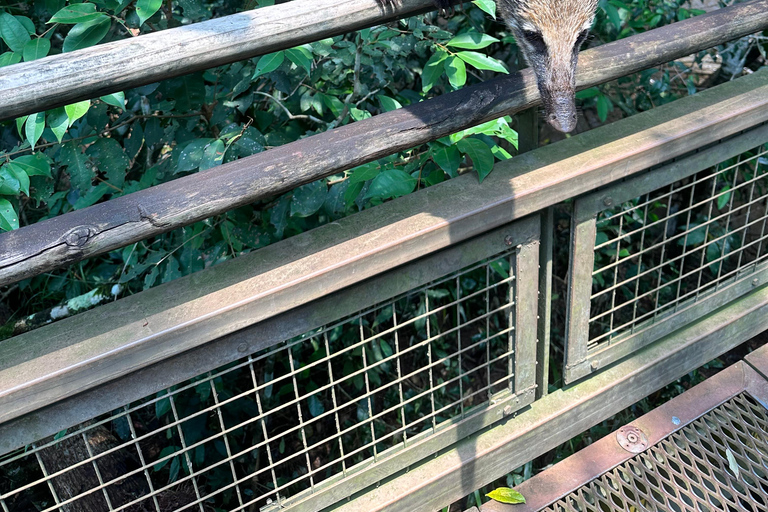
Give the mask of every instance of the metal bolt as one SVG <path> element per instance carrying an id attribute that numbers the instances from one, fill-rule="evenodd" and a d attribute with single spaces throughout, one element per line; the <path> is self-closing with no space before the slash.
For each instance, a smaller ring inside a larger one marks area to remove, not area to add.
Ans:
<path id="1" fill-rule="evenodd" d="M 632 453 L 639 453 L 645 450 L 648 446 L 648 440 L 644 432 L 640 429 L 632 425 L 628 425 L 620 428 L 616 435 L 617 441 L 622 448 Z"/>
<path id="2" fill-rule="evenodd" d="M 757 286 L 759 284 L 759 280 L 758 278 L 754 278 L 751 283 L 752 283 L 752 286 Z"/>
<path id="3" fill-rule="evenodd" d="M 610 196 L 603 198 L 603 204 L 607 207 L 609 207 L 613 205 L 613 200 Z"/>
<path id="4" fill-rule="evenodd" d="M 512 246 L 514 242 L 512 237 L 513 236 L 507 235 L 504 240 L 506 245 L 508 246 Z"/>
<path id="5" fill-rule="evenodd" d="M 512 407 L 511 405 L 506 405 L 503 411 L 504 416 L 508 416 L 513 412 Z"/>
<path id="6" fill-rule="evenodd" d="M 239 344 L 237 348 L 238 352 L 239 352 L 243 353 L 247 351 L 248 347 L 248 344 L 244 342 L 240 344 Z"/>
<path id="7" fill-rule="evenodd" d="M 673 415 L 672 420 L 673 424 L 677 426 L 678 425 L 680 425 L 681 421 L 678 417 L 674 416 Z"/>
<path id="8" fill-rule="evenodd" d="M 593 371 L 598 369 L 599 365 L 599 361 L 595 360 L 593 361 L 592 361 L 590 366 Z"/>

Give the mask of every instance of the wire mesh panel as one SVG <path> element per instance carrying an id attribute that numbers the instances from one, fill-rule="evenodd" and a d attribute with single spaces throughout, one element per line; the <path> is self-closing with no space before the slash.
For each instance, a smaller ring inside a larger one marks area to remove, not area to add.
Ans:
<path id="1" fill-rule="evenodd" d="M 621 357 L 698 318 L 744 293 L 763 280 L 768 256 L 768 146 L 759 143 L 768 139 L 762 128 L 758 136 L 747 134 L 598 193 L 577 201 L 575 206 L 571 282 L 573 288 L 569 309 L 568 360 L 566 364 L 566 378 L 571 381 Z"/>
<path id="2" fill-rule="evenodd" d="M 544 510 L 551 512 L 631 511 L 636 510 L 665 512 L 768 511 L 768 411 L 747 393 L 742 393 L 651 448 L 583 486 Z"/>
<path id="3" fill-rule="evenodd" d="M 528 239 L 520 246 L 511 238 L 496 237 L 502 244 L 487 244 L 493 250 L 488 257 L 387 299 L 341 318 L 86 422 L 0 458 L 0 509 L 4 512 L 39 511 L 233 511 L 298 506 L 322 492 L 358 479 L 335 494 L 345 497 L 418 459 L 407 455 L 412 448 L 424 456 L 500 419 L 502 409 L 516 409 L 532 401 L 534 395 L 537 289 L 538 241 Z M 404 279 L 395 269 L 386 279 Z"/>

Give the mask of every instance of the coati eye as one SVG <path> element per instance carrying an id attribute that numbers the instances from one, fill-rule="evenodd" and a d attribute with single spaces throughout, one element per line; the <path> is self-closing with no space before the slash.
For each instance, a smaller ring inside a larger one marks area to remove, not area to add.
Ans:
<path id="1" fill-rule="evenodd" d="M 546 44 L 541 33 L 534 31 L 523 31 L 522 34 L 526 41 L 538 51 L 542 52 L 546 52 Z"/>
<path id="2" fill-rule="evenodd" d="M 587 38 L 589 34 L 589 30 L 583 30 L 579 35 L 575 44 L 574 49 L 576 51 L 578 51 L 582 45 L 583 45 Z"/>

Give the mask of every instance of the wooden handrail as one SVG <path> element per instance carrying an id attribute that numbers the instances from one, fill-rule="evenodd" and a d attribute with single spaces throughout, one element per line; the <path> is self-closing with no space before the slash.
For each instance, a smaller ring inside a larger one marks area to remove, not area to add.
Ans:
<path id="1" fill-rule="evenodd" d="M 111 93 L 242 60 L 420 13 L 434 8 L 433 0 L 404 0 L 394 8 L 383 9 L 375 0 L 294 0 L 289 3 L 257 9 L 189 25 L 99 45 L 81 50 L 14 65 L 0 69 L 0 121 L 38 112 Z"/>

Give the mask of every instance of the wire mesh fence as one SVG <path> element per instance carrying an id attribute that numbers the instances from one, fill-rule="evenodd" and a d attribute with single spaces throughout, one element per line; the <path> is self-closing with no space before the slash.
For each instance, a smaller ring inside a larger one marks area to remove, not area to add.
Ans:
<path id="1" fill-rule="evenodd" d="M 566 381 L 571 382 L 629 354 L 686 324 L 697 320 L 763 282 L 768 272 L 768 146 L 761 128 L 718 143 L 709 148 L 657 167 L 640 176 L 577 199 L 574 208 L 568 318 Z"/>
<path id="2" fill-rule="evenodd" d="M 633 333 L 704 298 L 739 279 L 752 274 L 768 259 L 768 234 L 766 230 L 768 197 L 768 148 L 763 145 L 686 179 L 643 195 L 598 214 L 591 305 L 589 349 L 595 349 L 611 343 L 625 333 Z"/>
<path id="3" fill-rule="evenodd" d="M 270 503 L 283 505 L 288 498 L 304 495 L 380 461 L 450 424 L 484 409 L 493 395 L 515 392 L 516 247 L 338 321 L 249 356 L 19 450 L 0 459 L 0 502 L 3 512 L 40 511 L 107 511 L 256 510 Z"/>

